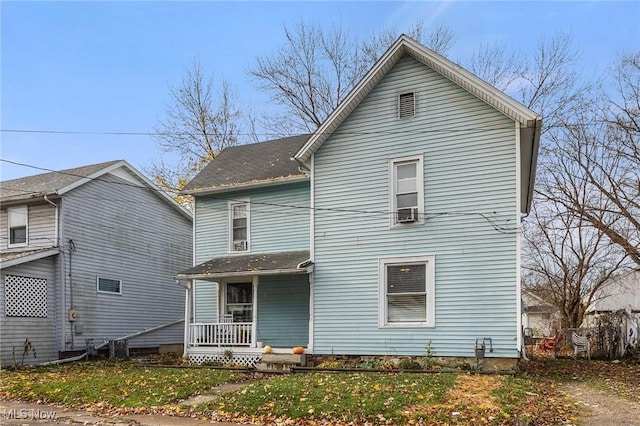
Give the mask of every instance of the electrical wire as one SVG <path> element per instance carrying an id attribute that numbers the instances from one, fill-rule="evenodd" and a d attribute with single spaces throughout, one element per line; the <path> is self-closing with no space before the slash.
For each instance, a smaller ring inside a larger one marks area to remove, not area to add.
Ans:
<path id="1" fill-rule="evenodd" d="M 289 209 L 309 211 L 313 211 L 319 214 L 322 212 L 328 212 L 353 215 L 352 214 L 380 215 L 389 216 L 396 213 L 388 210 L 375 210 L 329 207 L 316 207 L 251 200 L 249 202 L 251 208 L 255 211 L 254 206 L 263 206 L 272 207 L 280 209 Z M 507 227 L 497 225 L 494 219 L 489 218 L 490 214 L 495 216 L 496 212 L 461 212 L 422 212 L 418 214 L 418 218 L 427 221 L 444 216 L 478 216 L 488 223 L 495 231 L 507 234 L 520 232 L 520 227 Z M 43 171 L 76 177 L 93 181 L 99 181 L 104 183 L 121 185 L 135 188 L 149 192 L 155 192 L 166 194 L 166 192 L 159 188 L 153 188 L 146 186 L 142 187 L 125 181 L 108 180 L 101 176 L 94 178 L 67 171 L 58 171 L 51 169 L 5 159 L 0 158 L 0 161 L 24 167 L 32 168 Z M 226 197 L 212 195 L 206 197 L 225 202 L 246 202 L 245 199 Z M 221 208 L 217 210 L 228 212 L 228 208 Z M 15 191 L 20 191 L 26 194 L 31 192 L 13 189 Z M 0 186 L 2 190 L 11 189 Z"/>

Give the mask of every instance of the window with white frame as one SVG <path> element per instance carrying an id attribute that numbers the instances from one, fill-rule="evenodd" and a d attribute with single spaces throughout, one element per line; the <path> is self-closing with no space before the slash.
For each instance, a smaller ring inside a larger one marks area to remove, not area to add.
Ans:
<path id="1" fill-rule="evenodd" d="M 249 250 L 249 201 L 235 201 L 229 203 L 229 212 L 230 216 L 229 221 L 229 234 L 230 238 L 229 245 L 229 250 L 232 252 L 241 252 Z"/>
<path id="2" fill-rule="evenodd" d="M 103 293 L 122 294 L 122 281 L 120 280 L 113 279 L 101 277 L 97 277 L 97 292 Z"/>
<path id="3" fill-rule="evenodd" d="M 233 322 L 251 322 L 253 319 L 253 282 L 238 282 L 236 283 L 225 283 L 224 304 L 224 314 L 231 318 Z"/>
<path id="4" fill-rule="evenodd" d="M 424 222 L 422 215 L 424 208 L 423 176 L 422 155 L 391 159 L 390 164 L 391 200 L 390 205 L 392 214 L 391 219 L 392 225 Z"/>
<path id="5" fill-rule="evenodd" d="M 380 296 L 379 305 L 379 325 L 383 327 L 404 326 L 418 326 L 431 327 L 435 326 L 435 279 L 434 256 L 422 256 L 418 257 L 394 258 L 379 259 L 379 292 Z"/>
<path id="6" fill-rule="evenodd" d="M 18 207 L 10 207 L 7 209 L 9 242 L 9 247 L 20 246 L 27 246 L 28 226 L 28 206 L 20 206 Z"/>

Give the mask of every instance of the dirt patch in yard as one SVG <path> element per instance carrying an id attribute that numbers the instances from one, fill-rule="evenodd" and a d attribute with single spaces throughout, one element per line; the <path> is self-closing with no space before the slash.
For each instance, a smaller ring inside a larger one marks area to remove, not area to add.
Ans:
<path id="1" fill-rule="evenodd" d="M 560 389 L 573 398 L 584 414 L 581 424 L 585 426 L 599 426 L 603 425 L 612 426 L 640 426 L 640 404 L 632 402 L 626 399 L 605 394 L 604 392 L 594 389 L 580 382 L 570 382 L 562 384 Z"/>

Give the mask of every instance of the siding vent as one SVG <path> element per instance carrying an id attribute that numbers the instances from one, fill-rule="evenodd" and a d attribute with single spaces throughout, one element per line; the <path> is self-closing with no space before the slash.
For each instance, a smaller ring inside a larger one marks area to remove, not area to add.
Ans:
<path id="1" fill-rule="evenodd" d="M 415 115 L 415 101 L 414 92 L 399 94 L 399 119 L 414 117 Z"/>
<path id="2" fill-rule="evenodd" d="M 10 275 L 5 275 L 5 315 L 8 317 L 24 317 L 47 318 L 47 283 L 46 279 L 34 278 Z"/>

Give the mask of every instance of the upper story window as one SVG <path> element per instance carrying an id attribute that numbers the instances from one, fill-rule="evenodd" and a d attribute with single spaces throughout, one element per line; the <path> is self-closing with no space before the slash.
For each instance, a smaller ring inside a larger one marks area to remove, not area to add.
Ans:
<path id="1" fill-rule="evenodd" d="M 422 154 L 417 156 L 407 157 L 396 159 L 392 159 L 390 163 L 391 199 L 391 212 L 392 224 L 420 223 L 424 222 L 422 216 L 424 209 L 424 202 Z"/>
<path id="2" fill-rule="evenodd" d="M 414 117 L 415 115 L 415 96 L 413 92 L 405 93 L 399 95 L 398 100 L 398 116 L 400 119 Z"/>
<path id="3" fill-rule="evenodd" d="M 229 215 L 230 213 L 229 226 L 230 232 L 229 251 L 234 252 L 241 252 L 249 250 L 249 218 L 250 210 L 248 201 L 235 201 L 229 203 Z"/>
<path id="4" fill-rule="evenodd" d="M 429 256 L 380 259 L 379 270 L 380 299 L 379 308 L 379 326 L 383 327 L 392 326 L 420 326 L 431 327 L 435 326 L 435 289 L 434 256 Z"/>
<path id="5" fill-rule="evenodd" d="M 21 206 L 19 207 L 10 207 L 7 209 L 8 221 L 9 247 L 27 246 L 28 227 L 28 206 Z"/>

